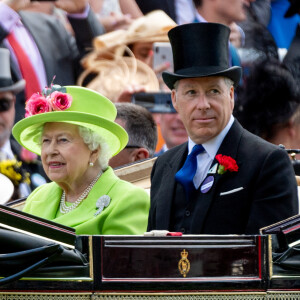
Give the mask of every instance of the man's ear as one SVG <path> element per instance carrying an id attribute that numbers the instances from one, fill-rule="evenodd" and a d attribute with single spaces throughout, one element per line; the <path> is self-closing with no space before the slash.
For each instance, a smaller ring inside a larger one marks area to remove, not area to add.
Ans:
<path id="1" fill-rule="evenodd" d="M 298 127 L 296 123 L 295 125 L 295 122 L 291 119 L 290 118 L 288 122 L 287 123 L 287 127 L 286 125 L 287 131 L 287 135 L 292 139 L 296 137 L 297 135 L 298 129 L 299 131 L 299 125 Z"/>
<path id="2" fill-rule="evenodd" d="M 230 90 L 230 94 L 231 108 L 233 112 L 235 102 L 234 99 L 234 88 L 235 87 L 231 86 Z"/>
<path id="3" fill-rule="evenodd" d="M 149 158 L 150 154 L 149 156 L 149 151 L 145 148 L 136 148 L 138 149 L 134 149 L 130 154 L 130 158 L 131 162 L 134 162 L 140 160 Z"/>

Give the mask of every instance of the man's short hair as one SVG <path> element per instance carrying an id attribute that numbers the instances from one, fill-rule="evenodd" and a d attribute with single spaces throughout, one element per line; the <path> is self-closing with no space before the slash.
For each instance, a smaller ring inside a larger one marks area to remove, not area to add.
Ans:
<path id="1" fill-rule="evenodd" d="M 231 86 L 234 86 L 234 82 L 229 78 L 228 77 L 224 77 L 224 81 L 226 85 L 230 90 Z M 173 87 L 177 92 L 179 81 L 179 80 L 178 80 L 174 83 Z"/>
<path id="2" fill-rule="evenodd" d="M 173 87 L 177 92 L 179 81 L 178 79 L 177 82 L 176 80 L 173 86 Z"/>
<path id="3" fill-rule="evenodd" d="M 117 110 L 117 119 L 121 119 L 125 124 L 125 130 L 127 131 L 129 138 L 128 145 L 136 145 L 140 147 L 146 148 L 149 152 L 149 156 L 153 157 L 155 152 L 157 141 L 157 127 L 151 113 L 145 108 L 139 105 L 131 103 L 115 103 Z"/>

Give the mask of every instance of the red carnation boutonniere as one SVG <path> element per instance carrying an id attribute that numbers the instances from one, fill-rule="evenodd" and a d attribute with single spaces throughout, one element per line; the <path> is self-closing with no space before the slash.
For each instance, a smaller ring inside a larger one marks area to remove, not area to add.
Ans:
<path id="1" fill-rule="evenodd" d="M 219 163 L 218 172 L 217 170 L 218 174 L 224 174 L 227 170 L 231 172 L 237 172 L 238 170 L 238 166 L 236 162 L 232 157 L 219 154 L 216 157 L 216 159 Z"/>

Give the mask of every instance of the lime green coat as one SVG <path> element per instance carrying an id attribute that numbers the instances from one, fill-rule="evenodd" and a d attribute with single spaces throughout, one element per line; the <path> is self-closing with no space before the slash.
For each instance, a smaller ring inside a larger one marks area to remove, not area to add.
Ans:
<path id="1" fill-rule="evenodd" d="M 56 216 L 59 209 L 60 201 L 62 193 L 62 189 L 54 182 L 42 185 L 33 191 L 27 199 L 24 209 L 25 212 L 53 221 L 76 229 L 76 234 L 84 234 L 91 235 L 95 234 L 114 235 L 134 235 L 143 234 L 146 230 L 147 226 L 150 201 L 149 195 L 146 191 L 118 178 L 110 167 L 102 175 L 92 189 L 86 199 L 74 210 L 64 215 Z M 93 216 L 97 212 L 96 201 L 103 195 L 108 195 L 111 199 L 109 204 L 99 215 Z"/>

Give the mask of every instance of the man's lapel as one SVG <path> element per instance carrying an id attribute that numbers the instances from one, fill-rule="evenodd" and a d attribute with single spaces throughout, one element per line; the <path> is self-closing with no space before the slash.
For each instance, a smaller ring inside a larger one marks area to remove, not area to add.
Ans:
<path id="1" fill-rule="evenodd" d="M 199 232 L 202 232 L 203 226 L 209 209 L 212 204 L 213 200 L 218 197 L 217 193 L 219 192 L 219 188 L 220 184 L 227 180 L 230 180 L 230 172 L 226 172 L 225 174 L 218 174 L 216 170 L 216 174 L 208 174 L 207 176 L 214 176 L 214 182 L 212 187 L 209 192 L 202 194 L 199 198 L 199 207 L 200 205 L 199 214 L 199 218 L 197 218 L 197 231 L 199 228 Z M 235 120 L 233 124 L 228 133 L 224 139 L 217 153 L 218 154 L 229 156 L 236 160 L 237 158 L 237 154 L 239 142 L 242 134 L 243 129 L 239 123 Z M 218 163 L 215 157 L 210 167 L 212 168 Z M 238 166 L 240 166 L 241 162 L 237 161 Z M 199 193 L 201 193 L 201 185 L 200 187 Z"/>
<path id="2" fill-rule="evenodd" d="M 157 203 L 156 218 L 156 222 L 157 228 L 169 228 L 171 209 L 173 200 L 176 196 L 175 191 L 175 183 L 176 185 L 175 176 L 176 172 L 178 171 L 183 164 L 186 158 L 188 151 L 187 142 L 186 144 L 181 145 L 178 150 L 170 160 L 165 161 L 165 165 L 163 169 L 163 174 L 160 175 L 165 179 L 164 181 L 165 185 L 161 191 L 160 196 L 159 194 L 160 199 Z"/>

